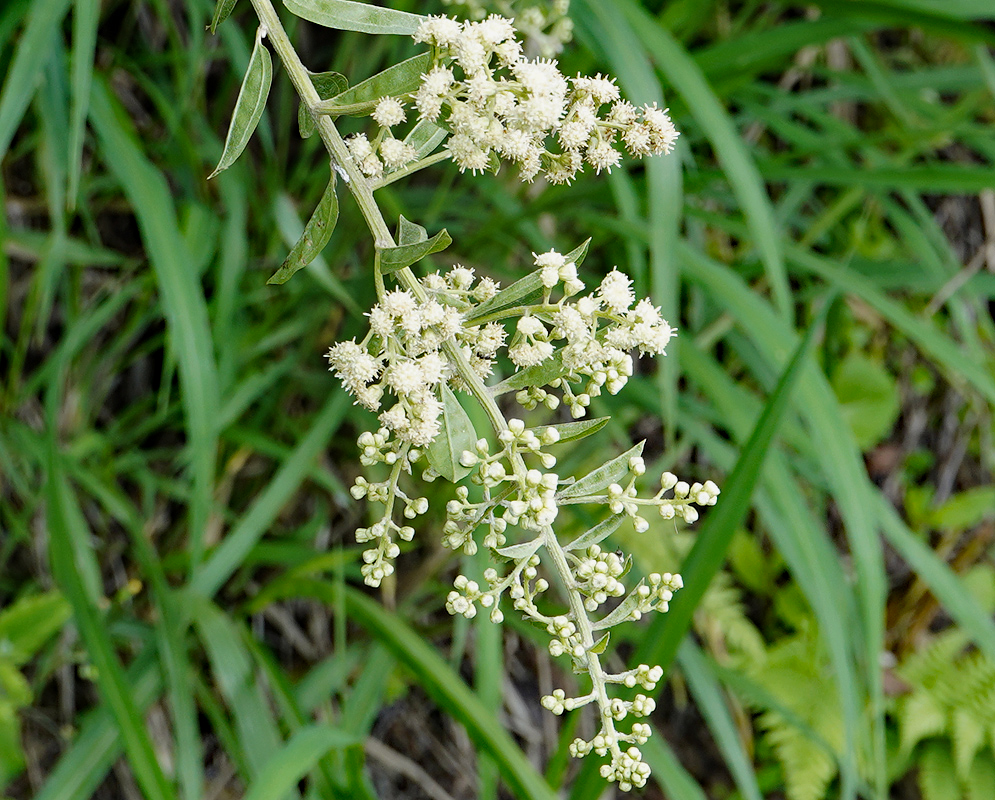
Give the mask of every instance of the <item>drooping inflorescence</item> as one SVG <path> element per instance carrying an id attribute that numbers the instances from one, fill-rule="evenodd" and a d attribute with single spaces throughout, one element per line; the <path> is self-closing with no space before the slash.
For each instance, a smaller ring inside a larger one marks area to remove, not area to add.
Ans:
<path id="1" fill-rule="evenodd" d="M 378 414 L 380 428 L 360 435 L 361 459 L 365 465 L 383 464 L 390 472 L 382 481 L 358 477 L 351 493 L 383 506 L 381 519 L 357 531 L 357 540 L 367 545 L 362 569 L 366 582 L 374 587 L 393 572 L 400 545 L 415 536 L 410 521 L 428 510 L 428 499 L 406 492 L 401 483 L 413 479 L 418 462 L 428 480 L 437 477 L 428 451 L 445 421 L 444 397 L 455 392 L 474 394 L 502 362 L 511 366 L 513 375 L 484 389 L 493 396 L 512 393 L 525 409 L 569 407 L 573 420 L 585 417 L 592 398 L 604 391 L 618 393 L 633 373 L 633 355 L 662 355 L 675 332 L 648 299 L 636 299 L 628 276 L 614 268 L 589 291 L 577 268 L 586 247 L 566 255 L 553 251 L 534 255 L 535 271 L 512 292 L 460 265 L 419 279 L 415 290 L 386 290 L 369 314 L 370 328 L 364 340 L 338 343 L 328 351 L 329 364 L 358 403 Z M 470 439 L 457 459 L 470 483 L 480 487 L 472 499 L 468 485 L 457 485 L 445 508 L 444 545 L 471 555 L 483 545 L 498 561 L 485 572 L 483 585 L 460 574 L 446 600 L 447 611 L 471 618 L 484 608 L 493 622 L 501 622 L 509 607 L 548 632 L 550 654 L 570 658 L 574 670 L 590 675 L 592 692 L 572 699 L 559 689 L 541 701 L 556 714 L 593 703 L 600 709 L 601 729 L 591 740 L 576 739 L 570 753 L 607 756 L 602 774 L 626 789 L 643 785 L 649 772 L 638 748 L 649 736 L 649 725 L 635 721 L 626 732 L 617 727 L 623 719 L 649 716 L 654 700 L 639 694 L 632 701 L 609 697 L 607 685 L 653 688 L 661 676 L 660 668 L 644 665 L 616 675 L 606 672 L 598 661 L 611 627 L 655 611 L 666 611 L 674 593 L 683 586 L 680 575 L 654 573 L 627 587 L 628 560 L 600 544 L 628 519 L 640 533 L 648 528 L 647 513 L 694 522 L 700 507 L 715 504 L 720 489 L 712 482 L 690 484 L 665 471 L 655 494 L 640 495 L 636 483 L 647 473 L 640 444 L 581 478 L 555 473 L 557 447 L 563 439 L 580 437 L 600 423 L 587 420 L 529 427 L 522 419 L 511 418 L 490 437 Z M 553 531 L 564 508 L 579 504 L 603 507 L 603 522 L 563 544 Z M 551 609 L 544 569 L 553 569 L 569 590 L 569 609 Z"/>
<path id="2" fill-rule="evenodd" d="M 644 534 L 650 514 L 691 522 L 720 495 L 714 482 L 689 483 L 663 471 L 656 491 L 639 491 L 647 470 L 641 443 L 579 475 L 557 467 L 563 444 L 595 434 L 608 420 L 585 418 L 596 397 L 621 391 L 635 372 L 635 358 L 662 356 L 676 332 L 649 298 L 638 299 L 628 276 L 614 268 L 594 284 L 580 273 L 588 242 L 566 254 L 553 250 L 533 255 L 534 271 L 506 287 L 463 266 L 418 277 L 413 267 L 452 242 L 446 230 L 433 235 L 402 217 L 394 240 L 374 196 L 376 189 L 449 157 L 464 172 L 496 171 L 510 161 L 526 181 L 569 182 L 586 166 L 610 172 L 626 153 L 634 157 L 671 152 L 678 135 L 665 109 L 625 101 L 613 79 L 602 75 L 565 77 L 551 57 L 569 30 L 565 0 L 554 0 L 553 15 L 520 15 L 535 50 L 527 52 L 511 19 L 493 14 L 466 22 L 380 8 L 362 26 L 383 33 L 404 30 L 430 49 L 351 88 L 342 75 L 311 73 L 299 59 L 270 0 L 253 0 L 261 24 L 219 170 L 233 163 L 257 119 L 271 82 L 270 39 L 302 100 L 298 123 L 303 137 L 317 132 L 330 158 L 330 181 L 300 240 L 270 282 L 281 283 L 316 257 L 333 231 L 338 215 L 337 179 L 352 193 L 375 242 L 373 275 L 377 296 L 364 337 L 331 345 L 327 363 L 356 403 L 376 416 L 376 424 L 359 435 L 360 463 L 369 470 L 349 489 L 353 498 L 380 509 L 369 524 L 355 530 L 356 541 L 364 545 L 361 572 L 367 585 L 377 588 L 392 576 L 402 548 L 416 536 L 415 521 L 431 509 L 417 482 L 442 479 L 452 486 L 442 527 L 443 546 L 470 555 L 484 547 L 493 561 L 480 582 L 459 574 L 444 602 L 449 613 L 473 619 L 482 608 L 499 624 L 510 609 L 547 633 L 549 653 L 589 679 L 590 691 L 576 697 L 559 688 L 540 700 L 554 715 L 593 705 L 601 722 L 593 738 L 575 738 L 569 753 L 605 757 L 601 774 L 624 790 L 645 785 L 649 770 L 638 749 L 648 741 L 654 699 L 640 692 L 629 700 L 609 693 L 612 686 L 652 691 L 662 677 L 662 668 L 645 664 L 613 674 L 602 666 L 612 628 L 655 611 L 664 612 L 683 582 L 679 574 L 653 572 L 641 579 L 630 577 L 631 558 L 602 544 L 624 524 Z M 341 115 L 369 115 L 378 129 L 343 138 L 335 119 Z M 357 21 L 332 3 L 320 18 L 334 27 L 355 28 Z M 571 534 L 570 506 L 584 505 L 597 524 Z M 473 403 L 488 421 L 489 431 L 478 431 L 464 406 Z M 533 422 L 540 408 L 562 421 Z M 514 401 L 522 411 L 505 416 Z"/>

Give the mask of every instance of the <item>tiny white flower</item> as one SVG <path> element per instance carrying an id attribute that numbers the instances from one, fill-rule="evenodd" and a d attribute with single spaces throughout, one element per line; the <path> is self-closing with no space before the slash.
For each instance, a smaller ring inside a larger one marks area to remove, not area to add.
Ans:
<path id="1" fill-rule="evenodd" d="M 393 97 L 385 96 L 380 98 L 371 117 L 382 127 L 389 128 L 404 122 L 406 118 L 403 104 L 397 99 Z"/>

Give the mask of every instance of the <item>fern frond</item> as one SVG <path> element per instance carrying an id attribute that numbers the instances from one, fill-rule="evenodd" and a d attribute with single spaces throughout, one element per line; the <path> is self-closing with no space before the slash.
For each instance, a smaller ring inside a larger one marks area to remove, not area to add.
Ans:
<path id="1" fill-rule="evenodd" d="M 948 732 L 949 718 L 947 711 L 930 692 L 916 691 L 900 699 L 897 706 L 897 711 L 900 733 L 900 747 L 904 753 L 909 753 L 921 740 Z"/>
<path id="2" fill-rule="evenodd" d="M 952 718 L 952 729 L 953 753 L 955 765 L 958 775 L 962 780 L 966 781 L 976 755 L 983 744 L 988 732 L 986 728 L 971 711 L 961 708 L 954 711 Z"/>
<path id="3" fill-rule="evenodd" d="M 901 678 L 912 686 L 930 690 L 949 676 L 951 668 L 967 642 L 966 636 L 958 629 L 952 629 L 941 634 L 925 649 L 906 658 L 896 671 Z"/>
<path id="4" fill-rule="evenodd" d="M 749 663 L 759 663 L 765 661 L 765 647 L 764 640 L 758 629 L 747 617 L 739 588 L 735 586 L 730 575 L 725 572 L 719 572 L 714 577 L 699 606 L 699 618 L 703 627 L 714 626 L 732 652 L 743 657 Z"/>
<path id="5" fill-rule="evenodd" d="M 823 800 L 830 782 L 837 773 L 836 760 L 825 748 L 811 739 L 794 726 L 787 723 L 781 715 L 774 712 L 765 712 L 758 721 L 783 768 L 786 795 L 791 800 Z"/>
<path id="6" fill-rule="evenodd" d="M 962 800 L 961 789 L 953 759 L 948 746 L 945 742 L 934 740 L 926 745 L 919 760 L 918 783 L 924 800 Z"/>

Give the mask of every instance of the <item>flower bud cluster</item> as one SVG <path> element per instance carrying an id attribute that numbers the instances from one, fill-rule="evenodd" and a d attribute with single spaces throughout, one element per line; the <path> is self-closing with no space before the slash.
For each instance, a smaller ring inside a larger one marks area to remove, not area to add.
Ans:
<path id="1" fill-rule="evenodd" d="M 400 506 L 404 520 L 412 520 L 428 511 L 429 503 L 427 497 L 410 497 L 397 484 L 402 471 L 410 474 L 412 463 L 420 458 L 419 450 L 404 444 L 398 451 L 392 448 L 386 428 L 375 433 L 365 432 L 358 438 L 364 464 L 383 463 L 391 465 L 390 477 L 383 482 L 371 482 L 359 475 L 349 492 L 355 500 L 367 499 L 384 506 L 384 515 L 370 527 L 361 527 L 355 531 L 356 542 L 363 544 L 371 542 L 375 545 L 364 551 L 361 571 L 367 584 L 375 587 L 394 572 L 394 560 L 401 553 L 395 537 L 405 541 L 412 541 L 415 531 L 409 524 L 399 525 L 394 520 L 395 506 Z"/>
<path id="2" fill-rule="evenodd" d="M 420 88 L 413 95 L 420 120 L 442 123 L 452 132 L 446 147 L 461 170 L 479 172 L 495 168 L 502 158 L 518 164 L 523 180 L 531 181 L 541 173 L 552 183 L 569 183 L 586 164 L 599 172 L 618 165 L 623 147 L 632 157 L 671 152 L 678 135 L 667 111 L 648 104 L 639 109 L 621 98 L 614 80 L 598 75 L 567 78 L 561 74 L 555 61 L 541 58 L 527 60 L 512 21 L 494 14 L 484 20 L 461 22 L 444 16 L 426 18 L 414 34 L 414 41 L 434 46 L 434 66 L 423 76 Z M 396 106 L 385 107 L 382 119 L 397 119 Z"/>
<path id="3" fill-rule="evenodd" d="M 662 475 L 661 483 L 662 487 L 657 499 L 661 498 L 665 492 L 673 490 L 673 497 L 669 500 L 661 501 L 658 506 L 659 514 L 665 519 L 673 519 L 678 515 L 690 524 L 698 520 L 699 514 L 694 505 L 701 507 L 715 505 L 720 491 L 719 487 L 709 479 L 704 484 L 697 482 L 690 484 L 677 478 L 673 473 L 667 472 Z"/>
<path id="4" fill-rule="evenodd" d="M 616 552 L 603 552 L 599 545 L 591 545 L 582 559 L 575 559 L 576 566 L 574 571 L 577 579 L 577 589 L 586 596 L 585 607 L 589 612 L 593 612 L 610 597 L 619 597 L 625 594 L 625 587 L 620 579 L 626 571 L 625 561 Z"/>
<path id="5" fill-rule="evenodd" d="M 401 475 L 410 475 L 441 428 L 442 385 L 466 392 L 491 375 L 502 353 L 521 371 L 557 359 L 562 367 L 551 381 L 548 370 L 535 371 L 545 385 L 526 385 L 516 394 L 522 406 L 556 408 L 562 401 L 576 418 L 584 415 L 594 396 L 619 391 L 634 371 L 630 350 L 660 355 L 675 332 L 648 300 L 636 300 L 629 278 L 615 269 L 588 291 L 572 258 L 553 251 L 534 255 L 533 287 L 526 305 L 501 304 L 498 284 L 462 266 L 425 276 L 413 289 L 380 289 L 380 300 L 369 314 L 370 329 L 364 340 L 335 344 L 328 352 L 330 366 L 359 404 L 378 414 L 379 429 L 360 435 L 361 463 L 390 470 L 385 480 L 356 479 L 351 495 L 383 505 L 382 518 L 356 532 L 357 541 L 366 544 L 362 573 L 368 585 L 377 586 L 394 571 L 394 560 L 415 532 L 409 521 L 428 510 L 428 499 L 402 490 Z M 482 543 L 505 566 L 488 569 L 481 583 L 459 575 L 445 601 L 448 612 L 472 619 L 484 608 L 495 623 L 503 620 L 502 602 L 549 633 L 549 654 L 569 657 L 574 671 L 589 674 L 594 688 L 588 696 L 569 698 L 561 689 L 542 699 L 543 705 L 557 715 L 592 702 L 599 707 L 602 729 L 590 742 L 578 739 L 570 749 L 576 755 L 592 752 L 611 758 L 602 773 L 623 787 L 641 786 L 648 771 L 637 754 L 651 732 L 644 722 L 634 722 L 627 733 L 615 726 L 624 719 L 652 714 L 654 700 L 642 694 L 629 701 L 608 696 L 605 683 L 652 690 L 663 674 L 659 668 L 645 665 L 616 675 L 605 673 L 598 658 L 609 640 L 602 632 L 653 611 L 665 611 L 682 582 L 680 575 L 653 573 L 629 590 L 624 582 L 631 560 L 599 544 L 606 534 L 589 531 L 575 549 L 557 544 L 554 531 L 564 505 L 583 503 L 603 506 L 610 515 L 628 517 L 637 531 L 647 530 L 646 506 L 655 507 L 664 519 L 696 520 L 697 508 L 714 504 L 720 491 L 712 481 L 690 484 L 664 472 L 658 494 L 641 498 L 636 485 L 647 469 L 638 453 L 612 466 L 612 480 L 588 482 L 584 495 L 568 488 L 578 482 L 554 472 L 558 458 L 549 450 L 561 440 L 558 426 L 531 427 L 513 417 L 493 437 L 476 440 L 458 459 L 480 492 L 472 498 L 470 486 L 457 486 L 447 504 L 442 542 L 471 556 Z M 571 598 L 569 609 L 545 609 L 550 583 L 539 571 L 552 566 Z M 389 123 L 391 108 L 384 104 L 382 118 Z M 477 382 L 458 372 L 469 367 Z M 423 476 L 428 480 L 436 475 L 429 466 Z"/>
<path id="6" fill-rule="evenodd" d="M 345 140 L 351 157 L 365 176 L 377 179 L 406 166 L 417 159 L 419 153 L 413 146 L 393 137 L 388 131 L 391 126 L 405 121 L 406 117 L 403 104 L 398 99 L 391 97 L 383 97 L 377 104 L 371 117 L 382 126 L 381 132 L 372 143 L 364 133 L 354 134 Z"/>

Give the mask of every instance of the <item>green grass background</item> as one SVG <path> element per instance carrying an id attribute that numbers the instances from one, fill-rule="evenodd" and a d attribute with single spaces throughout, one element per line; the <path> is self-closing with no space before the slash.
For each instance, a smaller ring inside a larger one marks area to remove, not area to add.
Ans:
<path id="1" fill-rule="evenodd" d="M 248 2 L 210 36 L 210 1 L 12 0 L 0 10 L 0 150 L 5 214 L 0 219 L 0 794 L 44 800 L 118 796 L 194 800 L 218 789 L 263 798 L 377 796 L 366 742 L 383 708 L 417 691 L 465 729 L 479 757 L 473 796 L 596 798 L 604 788 L 594 765 L 569 765 L 564 751 L 578 722 L 560 720 L 559 742 L 531 761 L 502 723 L 503 635 L 542 649 L 533 631 L 448 620 L 441 606 L 455 561 L 439 548 L 439 526 L 427 523 L 385 596 L 359 591 L 359 553 L 350 536 L 364 514 L 345 491 L 358 470 L 354 437 L 367 423 L 326 373 L 321 356 L 331 342 L 360 333 L 372 297 L 371 244 L 351 199 L 342 197 L 339 226 L 322 256 L 283 287 L 265 285 L 298 235 L 327 182 L 327 161 L 315 139 L 299 139 L 293 91 L 279 66 L 261 126 L 241 161 L 210 183 L 256 26 Z M 984 241 L 995 236 L 995 7 L 985 0 L 572 2 L 577 38 L 560 59 L 564 73 L 610 71 L 630 99 L 669 105 L 682 135 L 677 153 L 538 192 L 504 173 L 472 179 L 445 165 L 377 192 L 384 212 L 452 233 L 455 244 L 432 263 L 459 261 L 508 282 L 524 272 L 532 253 L 594 239 L 584 270 L 625 269 L 681 331 L 667 358 L 594 410 L 614 416 L 599 445 L 623 449 L 643 437 L 655 465 L 724 487 L 692 545 L 661 524 L 624 542 L 641 570 L 684 556 L 685 588 L 667 615 L 623 632 L 613 644 L 626 663 L 663 663 L 673 675 L 648 753 L 659 791 L 672 798 L 782 797 L 785 776 L 748 696 L 763 690 L 730 639 L 744 607 L 768 649 L 795 630 L 811 630 L 842 728 L 830 752 L 832 797 L 881 797 L 919 765 L 899 749 L 887 657 L 915 652 L 936 630 L 954 625 L 986 657 L 995 661 L 995 623 L 968 571 L 990 564 L 995 386 L 995 262 Z M 284 17 L 310 68 L 336 70 L 356 82 L 416 51 L 411 41 L 325 31 Z M 703 775 L 666 718 L 687 695 L 718 773 Z M 952 469 L 932 431 L 947 424 L 964 451 Z M 579 451 L 564 461 L 581 471 L 594 460 Z M 879 474 L 873 465 L 897 448 L 898 458 Z M 928 423 L 908 437 L 914 411 Z"/>

